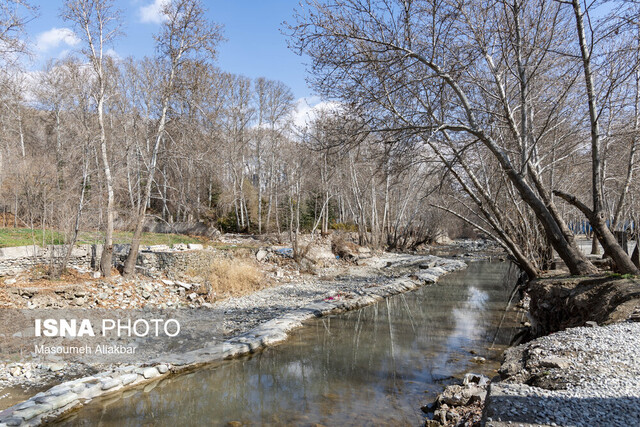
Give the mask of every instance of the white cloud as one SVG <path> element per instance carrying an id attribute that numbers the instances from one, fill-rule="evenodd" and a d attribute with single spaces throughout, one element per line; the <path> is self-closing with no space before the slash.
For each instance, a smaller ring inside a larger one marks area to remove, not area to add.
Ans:
<path id="1" fill-rule="evenodd" d="M 139 8 L 140 20 L 143 23 L 151 23 L 160 24 L 167 18 L 162 14 L 162 10 L 165 4 L 169 2 L 169 0 L 154 0 L 153 3 L 146 6 L 142 6 Z"/>
<path id="2" fill-rule="evenodd" d="M 111 57 L 113 60 L 118 61 L 122 60 L 122 58 L 114 49 L 110 48 L 105 51 L 105 55 Z"/>
<path id="3" fill-rule="evenodd" d="M 292 115 L 292 121 L 296 127 L 301 128 L 311 123 L 318 114 L 323 111 L 331 111 L 340 108 L 340 103 L 333 101 L 321 101 L 320 97 L 316 96 L 311 96 L 313 97 L 299 98 L 296 102 L 296 107 Z"/>
<path id="4" fill-rule="evenodd" d="M 58 28 L 54 27 L 49 30 L 39 34 L 36 39 L 36 50 L 40 52 L 45 52 L 58 47 L 62 44 L 73 46 L 77 45 L 80 41 L 73 31 L 69 28 Z"/>

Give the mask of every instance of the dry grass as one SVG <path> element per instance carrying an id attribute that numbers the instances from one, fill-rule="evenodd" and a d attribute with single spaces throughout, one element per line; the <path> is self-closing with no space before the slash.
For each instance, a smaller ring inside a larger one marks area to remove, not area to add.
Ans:
<path id="1" fill-rule="evenodd" d="M 245 295 L 256 291 L 264 287 L 265 284 L 264 275 L 254 260 L 236 257 L 232 258 L 222 258 L 213 260 L 208 271 L 189 271 L 188 274 L 193 274 L 205 278 L 211 286 L 207 298 L 211 302 L 229 297 Z"/>

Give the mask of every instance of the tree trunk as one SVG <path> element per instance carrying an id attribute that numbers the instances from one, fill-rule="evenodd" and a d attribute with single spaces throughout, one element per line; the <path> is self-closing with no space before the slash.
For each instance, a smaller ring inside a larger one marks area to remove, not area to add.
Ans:
<path id="1" fill-rule="evenodd" d="M 130 249 L 124 266 L 123 273 L 124 276 L 129 276 L 134 273 L 140 245 L 143 229 L 147 205 L 150 200 L 152 186 L 156 168 L 159 149 L 164 135 L 166 119 L 166 115 L 168 108 L 168 99 L 166 99 L 163 108 L 157 131 L 156 139 L 153 150 L 146 185 L 144 191 L 143 199 L 137 214 L 137 219 Z"/>
<path id="2" fill-rule="evenodd" d="M 114 197 L 113 180 L 108 157 L 106 137 L 104 123 L 103 111 L 104 103 L 103 96 L 100 96 L 97 107 L 98 111 L 98 118 L 100 130 L 100 143 L 101 157 L 103 165 L 107 190 L 107 216 L 104 245 L 101 256 L 100 265 L 100 271 L 104 277 L 110 277 L 112 264 L 113 250 L 114 213 L 115 204 Z"/>
<path id="3" fill-rule="evenodd" d="M 604 212 L 596 213 L 592 211 L 575 197 L 566 193 L 558 191 L 554 191 L 554 193 L 579 209 L 589 220 L 595 234 L 603 247 L 605 254 L 609 255 L 613 260 L 619 272 L 623 274 L 638 274 L 638 268 L 634 265 L 629 256 L 618 243 L 615 237 L 606 224 L 606 219 Z"/>
<path id="4" fill-rule="evenodd" d="M 612 257 L 618 269 L 623 273 L 631 273 L 636 274 L 638 270 L 629 257 L 620 246 L 606 224 L 606 215 L 603 209 L 602 178 L 602 160 L 600 152 L 600 140 L 599 119 L 596 102 L 596 97 L 590 59 L 590 50 L 587 44 L 580 0 L 572 0 L 583 65 L 586 88 L 588 100 L 591 136 L 592 172 L 592 187 L 593 209 L 589 211 L 586 206 L 578 207 L 577 199 L 573 198 L 573 204 L 579 208 L 589 219 L 596 235 L 601 243 L 606 254 Z"/>
<path id="5" fill-rule="evenodd" d="M 54 278 L 59 278 L 60 276 L 65 270 L 69 261 L 79 233 L 81 215 L 84 207 L 85 192 L 89 173 L 88 172 L 88 160 L 85 152 L 85 157 L 83 160 L 83 178 L 81 191 L 76 214 L 73 236 L 71 240 L 68 244 L 68 247 L 64 258 L 60 266 L 54 273 Z"/>
<path id="6" fill-rule="evenodd" d="M 591 256 L 592 255 L 599 255 L 600 253 L 600 248 L 598 240 L 598 238 L 595 232 L 594 231 L 592 238 Z"/>
<path id="7" fill-rule="evenodd" d="M 153 147 L 145 189 L 137 214 L 136 225 L 130 249 L 123 270 L 123 275 L 128 276 L 134 274 L 142 235 L 147 206 L 150 203 L 151 191 L 156 169 L 159 150 L 164 137 L 167 114 L 168 109 L 173 87 L 173 82 L 175 77 L 177 64 L 179 63 L 181 55 L 178 55 L 173 61 L 162 101 L 162 108 L 160 118 L 156 132 L 155 142 Z"/>

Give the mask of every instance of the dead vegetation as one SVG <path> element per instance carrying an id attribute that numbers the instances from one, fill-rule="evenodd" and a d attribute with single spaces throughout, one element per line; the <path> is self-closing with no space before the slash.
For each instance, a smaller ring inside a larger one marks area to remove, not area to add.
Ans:
<path id="1" fill-rule="evenodd" d="M 357 259 L 359 250 L 357 245 L 340 237 L 337 237 L 332 240 L 331 249 L 334 254 L 345 260 L 350 261 Z"/>
<path id="2" fill-rule="evenodd" d="M 218 259 L 213 261 L 211 267 L 208 277 L 211 287 L 208 299 L 214 300 L 230 296 L 238 296 L 257 291 L 264 285 L 264 276 L 257 266 L 252 262 L 248 260 L 238 259 Z"/>
<path id="3" fill-rule="evenodd" d="M 193 277 L 202 277 L 208 284 L 208 289 L 207 300 L 212 302 L 229 297 L 235 296 L 239 296 L 254 292 L 264 287 L 266 283 L 264 275 L 255 260 L 251 259 L 251 252 L 250 251 L 244 256 L 240 253 L 236 252 L 233 258 L 222 257 L 214 259 L 208 267 L 193 268 L 187 271 L 186 274 Z"/>

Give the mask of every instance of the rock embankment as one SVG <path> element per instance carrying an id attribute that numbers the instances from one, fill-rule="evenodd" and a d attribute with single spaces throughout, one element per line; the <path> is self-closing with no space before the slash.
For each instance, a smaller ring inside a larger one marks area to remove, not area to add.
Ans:
<path id="1" fill-rule="evenodd" d="M 619 323 L 600 327 L 577 327 L 536 339 L 526 344 L 507 350 L 500 372 L 504 380 L 490 384 L 485 410 L 485 426 L 500 427 L 510 425 L 525 426 L 640 426 L 640 332 L 640 323 Z"/>

